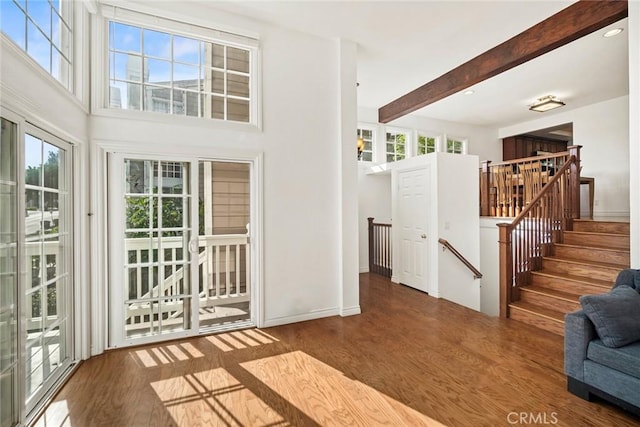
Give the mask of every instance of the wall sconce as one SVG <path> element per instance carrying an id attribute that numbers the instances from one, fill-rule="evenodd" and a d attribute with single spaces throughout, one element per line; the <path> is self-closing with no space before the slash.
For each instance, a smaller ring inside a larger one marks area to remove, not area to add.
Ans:
<path id="1" fill-rule="evenodd" d="M 358 158 L 359 160 L 362 156 L 362 155 L 364 148 L 364 141 L 362 137 L 358 137 L 357 140 L 357 150 Z"/>
<path id="2" fill-rule="evenodd" d="M 544 112 L 557 108 L 561 107 L 565 105 L 565 103 L 559 100 L 553 95 L 549 95 L 544 97 L 540 98 L 529 108 L 531 111 Z"/>

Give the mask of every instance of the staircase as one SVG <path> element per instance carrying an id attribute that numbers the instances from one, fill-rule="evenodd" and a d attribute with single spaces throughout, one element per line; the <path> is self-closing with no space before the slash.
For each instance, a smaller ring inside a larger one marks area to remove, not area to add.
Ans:
<path id="1" fill-rule="evenodd" d="M 579 296 L 587 294 L 598 294 L 608 292 L 620 270 L 630 267 L 630 239 L 629 223 L 619 222 L 581 220 L 573 220 L 573 230 L 563 232 L 563 243 L 553 245 L 551 250 L 552 256 L 542 257 L 542 269 L 531 272 L 530 285 L 520 287 L 520 300 L 509 304 L 509 318 L 533 325 L 560 335 L 564 335 L 564 314 L 580 309 Z"/>

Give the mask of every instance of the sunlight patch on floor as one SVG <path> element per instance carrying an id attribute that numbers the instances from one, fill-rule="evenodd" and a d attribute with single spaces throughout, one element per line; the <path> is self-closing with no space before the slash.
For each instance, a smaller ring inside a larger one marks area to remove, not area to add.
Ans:
<path id="1" fill-rule="evenodd" d="M 131 355 L 138 364 L 146 368 L 150 368 L 156 366 L 186 361 L 192 359 L 205 357 L 203 353 L 199 351 L 196 347 L 189 343 L 181 343 L 177 344 L 160 345 L 149 349 L 131 350 Z"/>
<path id="2" fill-rule="evenodd" d="M 285 419 L 223 368 L 217 368 L 201 372 L 154 382 L 150 384 L 167 410 L 178 425 L 184 425 L 184 420 L 198 420 L 199 425 L 252 426 L 261 426 L 288 425 Z"/>
<path id="3" fill-rule="evenodd" d="M 444 425 L 361 382 L 348 378 L 339 371 L 301 351 L 295 351 L 288 353 L 246 362 L 239 364 L 245 369 L 286 400 L 320 425 L 349 425 L 442 426 Z"/>

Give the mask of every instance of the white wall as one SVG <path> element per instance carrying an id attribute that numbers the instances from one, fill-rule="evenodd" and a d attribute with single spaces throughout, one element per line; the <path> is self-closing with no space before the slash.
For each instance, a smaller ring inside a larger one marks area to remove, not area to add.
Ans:
<path id="1" fill-rule="evenodd" d="M 629 107 L 630 129 L 629 155 L 631 167 L 630 172 L 631 248 L 631 267 L 640 268 L 640 167 L 640 122 L 640 85 L 640 2 L 632 1 L 628 3 L 629 55 Z"/>
<path id="2" fill-rule="evenodd" d="M 339 314 L 341 291 L 350 297 L 350 306 L 359 308 L 357 282 L 349 283 L 350 289 L 343 289 L 341 265 L 357 270 L 357 254 L 342 251 L 340 176 L 346 173 L 341 162 L 342 140 L 339 105 L 343 111 L 356 110 L 355 100 L 341 99 L 339 84 L 339 45 L 337 41 L 323 39 L 256 22 L 251 28 L 259 33 L 261 46 L 262 118 L 263 131 L 244 126 L 227 126 L 218 122 L 162 115 L 159 119 L 140 114 L 131 119 L 115 117 L 112 111 L 101 112 L 91 118 L 91 139 L 106 148 L 120 143 L 130 150 L 152 151 L 158 154 L 186 153 L 208 157 L 225 156 L 233 153 L 264 154 L 263 198 L 264 202 L 263 259 L 263 327 Z M 224 14 L 226 24 L 242 26 L 252 24 L 245 18 L 234 19 L 233 15 Z M 354 226 L 349 233 L 354 245 L 357 240 Z M 170 1 L 165 7 L 176 7 Z M 195 3 L 184 7 L 195 8 Z"/>
<path id="3" fill-rule="evenodd" d="M 464 156 L 447 153 L 437 153 L 437 205 L 438 215 L 437 219 L 438 233 L 437 238 L 442 238 L 448 241 L 476 268 L 480 268 L 479 197 L 479 191 L 478 156 Z M 451 251 L 438 250 L 438 271 L 437 278 L 440 297 L 479 311 L 481 307 L 480 300 L 480 280 L 474 279 L 474 275 Z"/>
<path id="4" fill-rule="evenodd" d="M 393 121 L 387 126 L 439 134 L 445 134 L 455 137 L 463 137 L 468 139 L 468 154 L 477 155 L 480 161 L 485 160 L 502 161 L 502 142 L 498 138 L 497 131 L 494 127 L 478 126 L 455 122 L 432 119 L 414 114 L 409 114 Z M 384 159 L 385 125 L 378 123 L 378 111 L 374 109 L 358 107 L 358 122 L 372 124 L 377 130 L 376 137 L 379 142 L 378 146 L 381 159 Z"/>
<path id="5" fill-rule="evenodd" d="M 498 218 L 480 217 L 480 270 L 483 275 L 481 282 L 481 311 L 486 314 L 492 316 L 499 316 L 500 307 L 499 268 L 499 231 L 496 224 L 505 222 L 505 220 Z"/>
<path id="6" fill-rule="evenodd" d="M 478 156 L 444 153 L 433 153 L 427 155 L 410 158 L 388 164 L 388 169 L 392 174 L 392 198 L 397 197 L 397 186 L 398 172 L 423 167 L 430 171 L 430 199 L 427 226 L 427 260 L 424 260 L 427 267 L 429 295 L 439 298 L 443 298 L 476 310 L 480 311 L 480 280 L 474 279 L 474 274 L 449 251 L 443 251 L 438 239 L 442 238 L 448 241 L 475 267 L 480 267 L 479 204 L 479 191 Z M 399 236 L 393 233 L 393 265 L 400 265 L 402 261 L 399 257 Z M 397 200 L 393 200 L 392 212 L 397 210 Z M 397 229 L 400 225 L 394 220 L 393 227 Z M 395 273 L 391 280 L 397 280 Z"/>
<path id="7" fill-rule="evenodd" d="M 368 174 L 369 168 L 367 164 L 360 164 L 358 178 L 358 218 L 359 240 L 359 270 L 361 273 L 369 271 L 368 236 L 368 217 L 373 217 L 376 222 L 385 223 L 391 223 L 391 208 L 392 204 L 391 195 L 391 173 L 378 175 Z"/>
<path id="8" fill-rule="evenodd" d="M 499 129 L 499 137 L 502 138 L 569 122 L 573 122 L 574 144 L 582 146 L 581 153 L 582 176 L 595 177 L 595 190 L 594 217 L 628 217 L 630 210 L 629 198 L 630 192 L 629 131 L 629 96 L 618 98 L 542 118 Z"/>

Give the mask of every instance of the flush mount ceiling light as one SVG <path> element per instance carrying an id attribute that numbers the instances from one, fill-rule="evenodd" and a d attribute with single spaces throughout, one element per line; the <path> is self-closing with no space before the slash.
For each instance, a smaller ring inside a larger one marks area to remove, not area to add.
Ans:
<path id="1" fill-rule="evenodd" d="M 553 95 L 550 95 L 540 98 L 529 108 L 531 111 L 544 112 L 560 107 L 564 106 L 566 104 L 559 100 Z"/>
<path id="2" fill-rule="evenodd" d="M 603 34 L 603 37 L 607 38 L 615 36 L 621 33 L 624 30 L 621 28 L 615 28 L 608 31 Z"/>

